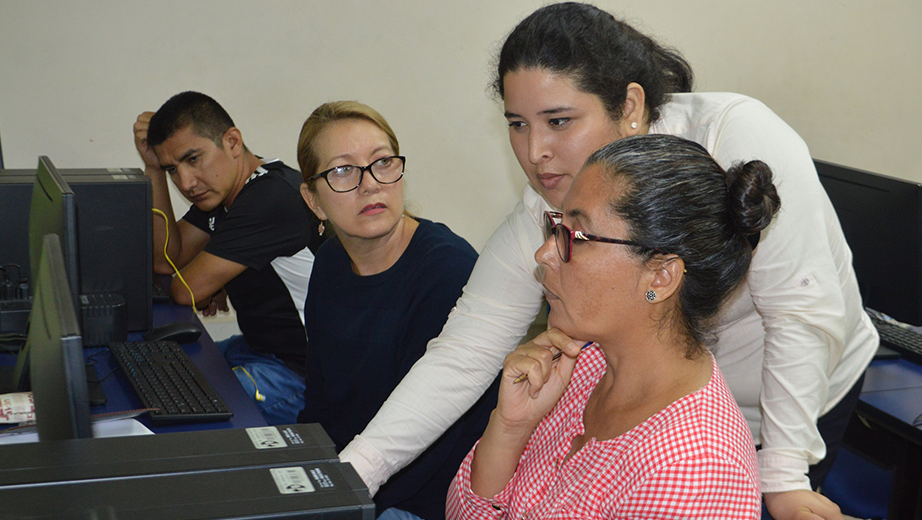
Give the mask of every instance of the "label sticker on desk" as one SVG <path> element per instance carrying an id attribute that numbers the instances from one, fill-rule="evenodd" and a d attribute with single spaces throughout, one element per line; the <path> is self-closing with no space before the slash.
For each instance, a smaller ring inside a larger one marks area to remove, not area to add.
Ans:
<path id="1" fill-rule="evenodd" d="M 246 431 L 254 445 L 255 449 L 262 449 L 285 448 L 287 445 L 283 437 L 276 427 L 262 427 L 260 428 L 247 428 Z"/>
<path id="2" fill-rule="evenodd" d="M 288 468 L 271 468 L 270 471 L 280 493 L 285 494 L 290 494 L 307 493 L 316 491 L 311 481 L 305 471 L 302 467 L 290 467 Z"/>

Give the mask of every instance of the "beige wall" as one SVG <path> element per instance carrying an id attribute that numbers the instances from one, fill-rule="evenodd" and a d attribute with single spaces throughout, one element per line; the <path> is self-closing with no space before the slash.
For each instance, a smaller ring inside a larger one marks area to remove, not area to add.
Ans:
<path id="1" fill-rule="evenodd" d="M 445 222 L 479 248 L 518 199 L 525 180 L 510 151 L 500 107 L 487 94 L 493 50 L 515 23 L 544 2 L 528 0 L 473 0 L 448 2 L 351 0 L 246 2 L 241 0 L 162 1 L 38 1 L 0 0 L 0 131 L 7 168 L 34 168 L 38 154 L 48 154 L 59 167 L 141 166 L 131 139 L 131 126 L 138 112 L 156 108 L 178 90 L 197 89 L 215 96 L 234 117 L 249 147 L 260 155 L 280 157 L 294 167 L 297 135 L 303 120 L 318 103 L 350 97 L 373 105 L 390 120 L 408 157 L 408 195 L 420 215 Z M 698 90 L 730 90 L 760 98 L 802 134 L 816 157 L 922 182 L 922 170 L 915 159 L 922 135 L 922 102 L 916 90 L 922 79 L 922 3 L 917 1 L 775 0 L 771 2 L 655 0 L 597 2 L 684 52 L 698 75 Z"/>

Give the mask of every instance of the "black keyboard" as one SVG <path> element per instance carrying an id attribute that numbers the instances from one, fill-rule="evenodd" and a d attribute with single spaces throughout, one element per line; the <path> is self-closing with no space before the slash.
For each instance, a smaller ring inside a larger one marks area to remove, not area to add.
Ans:
<path id="1" fill-rule="evenodd" d="M 228 420 L 233 414 L 223 400 L 212 388 L 204 376 L 178 344 L 173 341 L 141 341 L 131 342 L 110 343 L 109 348 L 146 408 L 158 408 L 150 414 L 152 424 L 176 422 L 217 421 Z"/>
<path id="2" fill-rule="evenodd" d="M 879 334 L 882 346 L 887 347 L 897 352 L 904 358 L 917 364 L 922 365 L 922 334 L 893 323 L 887 322 L 872 315 L 871 319 Z"/>

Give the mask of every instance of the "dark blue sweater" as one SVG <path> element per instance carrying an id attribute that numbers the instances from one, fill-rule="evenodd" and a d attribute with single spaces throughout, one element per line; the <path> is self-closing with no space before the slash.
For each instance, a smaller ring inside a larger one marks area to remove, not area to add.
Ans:
<path id="1" fill-rule="evenodd" d="M 350 259 L 338 239 L 329 239 L 318 251 L 313 268 L 305 308 L 305 323 L 308 340 L 306 375 L 305 408 L 299 416 L 299 422 L 320 422 L 340 450 L 361 432 L 414 363 L 424 354 L 427 342 L 439 334 L 473 268 L 477 255 L 470 245 L 443 225 L 420 219 L 419 226 L 401 258 L 387 271 L 372 276 L 360 276 L 352 272 Z M 427 520 L 443 519 L 447 489 L 463 458 L 482 433 L 496 404 L 498 380 L 472 408 L 415 461 L 388 481 L 375 496 L 378 514 L 390 507 L 399 507 Z"/>

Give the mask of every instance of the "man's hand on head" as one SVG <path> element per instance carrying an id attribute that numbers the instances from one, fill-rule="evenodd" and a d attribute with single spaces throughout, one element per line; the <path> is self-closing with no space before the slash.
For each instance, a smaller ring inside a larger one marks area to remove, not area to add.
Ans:
<path id="1" fill-rule="evenodd" d="M 147 138 L 150 119 L 155 113 L 147 111 L 140 114 L 134 124 L 134 138 L 136 147 L 141 157 L 145 164 L 145 170 L 152 170 L 161 171 L 159 160 L 154 152 L 152 147 L 148 144 Z"/>

